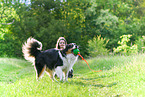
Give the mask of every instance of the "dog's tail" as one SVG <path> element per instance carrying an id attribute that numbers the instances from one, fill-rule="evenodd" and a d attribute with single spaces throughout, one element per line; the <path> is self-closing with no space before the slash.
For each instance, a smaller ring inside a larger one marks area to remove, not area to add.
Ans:
<path id="1" fill-rule="evenodd" d="M 22 49 L 23 55 L 24 53 L 24 58 L 27 60 L 31 62 L 35 62 L 35 58 L 41 51 L 42 47 L 42 43 L 35 39 L 31 37 L 26 40 L 28 41 L 24 43 Z"/>

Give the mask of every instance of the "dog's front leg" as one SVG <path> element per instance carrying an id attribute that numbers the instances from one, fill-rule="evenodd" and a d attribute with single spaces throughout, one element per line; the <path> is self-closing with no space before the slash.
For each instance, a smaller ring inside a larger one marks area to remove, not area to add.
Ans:
<path id="1" fill-rule="evenodd" d="M 58 66 L 55 70 L 56 73 L 60 79 L 60 81 L 63 81 L 63 72 L 61 68 L 59 67 Z"/>
<path id="2" fill-rule="evenodd" d="M 65 81 L 68 81 L 68 75 L 69 71 L 65 71 Z"/>

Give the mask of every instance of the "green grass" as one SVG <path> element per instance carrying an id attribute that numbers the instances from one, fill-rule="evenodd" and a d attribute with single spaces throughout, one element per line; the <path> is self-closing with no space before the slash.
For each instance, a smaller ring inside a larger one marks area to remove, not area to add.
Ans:
<path id="1" fill-rule="evenodd" d="M 1 97 L 89 97 L 87 96 L 94 97 L 123 97 L 121 96 L 130 97 L 144 97 L 145 95 L 145 91 L 144 93 L 145 87 L 145 71 L 144 73 L 145 67 L 145 56 L 143 53 L 142 55 L 130 56 L 114 56 L 102 57 L 87 59 L 88 62 L 90 66 L 93 70 L 102 70 L 102 72 L 98 72 L 98 73 L 90 71 L 85 62 L 81 60 L 80 60 L 75 64 L 74 69 L 74 76 L 73 78 L 68 80 L 70 82 L 52 82 L 49 77 L 45 74 L 43 78 L 39 81 L 36 81 L 36 78 L 35 71 L 31 63 L 21 59 L 9 58 L 0 58 L 0 93 Z"/>

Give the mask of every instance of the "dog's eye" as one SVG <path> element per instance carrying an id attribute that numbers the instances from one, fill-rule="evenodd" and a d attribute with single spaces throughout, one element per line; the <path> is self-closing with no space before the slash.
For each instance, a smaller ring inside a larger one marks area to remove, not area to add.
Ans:
<path id="1" fill-rule="evenodd" d="M 70 45 L 70 48 L 74 47 L 72 46 L 74 45 Z"/>
<path id="2" fill-rule="evenodd" d="M 70 44 L 66 45 L 67 48 L 71 48 L 72 46 L 72 44 Z"/>

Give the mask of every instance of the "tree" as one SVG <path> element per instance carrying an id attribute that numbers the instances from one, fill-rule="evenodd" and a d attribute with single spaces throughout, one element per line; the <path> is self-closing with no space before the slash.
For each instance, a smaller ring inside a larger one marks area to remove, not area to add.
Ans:
<path id="1" fill-rule="evenodd" d="M 10 29 L 11 25 L 12 24 L 15 22 L 15 19 L 19 19 L 19 18 L 16 13 L 15 9 L 10 5 L 12 4 L 6 4 L 2 2 L 1 4 L 0 2 L 0 11 L 1 9 L 0 14 L 0 38 L 3 39 L 4 39 L 4 34 L 6 33 L 10 33 L 9 27 Z"/>

